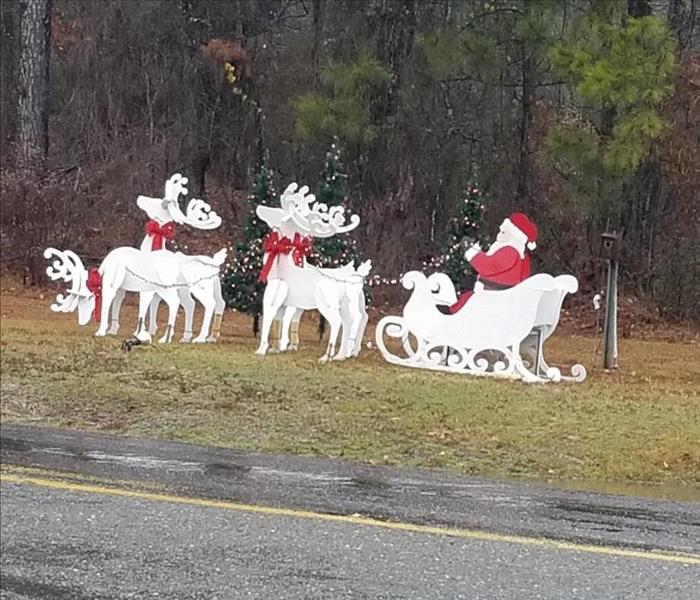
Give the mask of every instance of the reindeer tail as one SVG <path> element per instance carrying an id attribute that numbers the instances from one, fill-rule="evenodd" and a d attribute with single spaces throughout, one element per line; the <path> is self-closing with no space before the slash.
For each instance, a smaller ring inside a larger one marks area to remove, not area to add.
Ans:
<path id="1" fill-rule="evenodd" d="M 197 262 L 214 267 L 219 267 L 225 262 L 227 253 L 227 249 L 223 248 L 211 257 L 205 256 L 198 256 L 184 257 L 186 258 L 185 262 Z"/>
<path id="2" fill-rule="evenodd" d="M 212 258 L 212 259 L 217 266 L 221 266 L 223 264 L 226 259 L 227 253 L 227 248 L 223 248 L 217 252 Z"/>
<path id="3" fill-rule="evenodd" d="M 366 260 L 357 268 L 356 272 L 357 274 L 362 276 L 363 278 L 368 276 L 371 270 L 372 266 L 371 260 Z"/>

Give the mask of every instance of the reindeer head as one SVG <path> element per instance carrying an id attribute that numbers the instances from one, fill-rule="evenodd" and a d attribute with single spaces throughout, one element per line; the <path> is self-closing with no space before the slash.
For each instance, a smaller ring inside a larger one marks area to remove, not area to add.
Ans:
<path id="1" fill-rule="evenodd" d="M 153 198 L 141 195 L 137 199 L 137 205 L 152 219 L 158 221 L 161 225 L 173 221 L 178 224 L 186 224 L 198 229 L 210 230 L 219 227 L 221 223 L 221 218 L 211 208 L 209 204 L 200 199 L 192 199 L 187 206 L 186 213 L 182 212 L 179 202 L 180 195 L 186 196 L 188 192 L 187 187 L 188 179 L 177 173 L 165 182 L 164 198 Z"/>
<path id="2" fill-rule="evenodd" d="M 450 306 L 457 302 L 457 296 L 454 284 L 447 274 L 438 272 L 432 274 L 426 279 L 433 299 L 436 305 L 441 305 Z"/>
<path id="3" fill-rule="evenodd" d="M 291 183 L 285 190 L 280 198 L 281 208 L 258 206 L 255 213 L 272 228 L 278 230 L 284 235 L 290 237 L 295 233 L 307 236 L 326 238 L 339 233 L 346 233 L 356 228 L 359 224 L 359 216 L 352 214 L 349 224 L 345 224 L 345 209 L 339 205 L 331 208 L 322 203 L 317 203 L 314 195 L 308 193 L 308 186 L 298 187 L 297 183 Z"/>
<path id="4" fill-rule="evenodd" d="M 93 313 L 95 306 L 95 296 L 87 289 L 87 281 L 88 273 L 78 256 L 70 250 L 61 251 L 54 248 L 47 248 L 44 252 L 44 257 L 48 259 L 55 258 L 46 271 L 48 276 L 53 281 L 62 280 L 70 285 L 67 295 L 57 294 L 55 303 L 51 305 L 51 310 L 64 313 L 78 311 L 79 324 L 84 325 L 88 323 Z"/>

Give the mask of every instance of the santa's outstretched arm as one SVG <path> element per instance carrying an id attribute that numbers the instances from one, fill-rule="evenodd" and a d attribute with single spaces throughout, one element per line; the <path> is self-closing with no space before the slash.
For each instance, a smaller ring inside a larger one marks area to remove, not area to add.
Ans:
<path id="1" fill-rule="evenodd" d="M 491 255 L 484 252 L 479 252 L 471 258 L 470 263 L 481 278 L 490 279 L 513 269 L 519 262 L 521 258 L 517 250 L 513 247 L 507 246 L 500 249 Z"/>

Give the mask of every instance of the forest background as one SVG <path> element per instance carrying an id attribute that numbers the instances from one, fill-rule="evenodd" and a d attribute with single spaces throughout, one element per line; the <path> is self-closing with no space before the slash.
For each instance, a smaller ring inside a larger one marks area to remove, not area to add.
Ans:
<path id="1" fill-rule="evenodd" d="M 190 197 L 205 197 L 224 219 L 223 227 L 212 236 L 178 231 L 178 243 L 208 251 L 241 239 L 247 198 L 262 159 L 267 161 L 279 190 L 294 180 L 314 186 L 331 143 L 341 148 L 347 173 L 348 207 L 363 218 L 355 236 L 363 257 L 372 258 L 375 272 L 394 277 L 440 253 L 468 186 L 477 182 L 485 197 L 488 237 L 513 209 L 529 213 L 541 230 L 534 261 L 536 270 L 577 275 L 585 293 L 601 289 L 604 269 L 599 235 L 612 230 L 624 233 L 620 271 L 622 288 L 667 318 L 700 321 L 700 5 L 694 0 L 4 0 L 0 1 L 2 224 L 0 244 L 3 271 L 22 273 L 28 283 L 41 281 L 44 246 L 67 247 L 97 260 L 115 246 L 139 244 L 145 218 L 134 202 L 138 194 L 159 195 L 166 178 L 178 171 L 191 178 Z"/>

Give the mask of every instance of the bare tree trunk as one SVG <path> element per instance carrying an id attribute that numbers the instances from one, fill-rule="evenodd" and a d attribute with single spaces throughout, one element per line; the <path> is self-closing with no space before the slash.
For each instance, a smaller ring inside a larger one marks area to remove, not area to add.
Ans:
<path id="1" fill-rule="evenodd" d="M 210 112 L 213 106 L 216 92 L 212 92 L 211 86 L 221 87 L 223 83 L 223 70 L 220 79 L 212 78 L 208 75 L 208 67 L 197 50 L 197 42 L 201 34 L 199 26 L 201 16 L 197 10 L 202 6 L 189 0 L 179 0 L 179 29 L 176 50 L 180 65 L 180 76 L 182 89 L 187 91 L 182 95 L 182 112 L 179 116 L 178 131 L 179 141 L 175 157 L 176 169 L 188 177 L 190 197 L 200 197 L 205 195 L 205 177 L 210 164 L 211 146 L 215 123 Z"/>
<path id="2" fill-rule="evenodd" d="M 638 18 L 646 16 L 649 16 L 653 14 L 651 7 L 648 0 L 628 0 L 627 5 L 628 13 L 631 17 Z"/>
<path id="3" fill-rule="evenodd" d="M 17 90 L 17 61 L 19 45 L 18 24 L 19 0 L 10 1 L 0 2 L 0 57 L 0 80 L 2 84 L 2 94 L 0 98 L 0 126 L 2 150 L 8 147 L 16 138 Z M 6 158 L 3 151 L 2 158 Z"/>
<path id="4" fill-rule="evenodd" d="M 530 189 L 530 174 L 531 170 L 529 146 L 529 133 L 532 107 L 534 98 L 534 91 L 532 77 L 532 62 L 525 48 L 522 66 L 522 94 L 519 145 L 519 151 L 516 192 L 517 196 L 517 202 L 522 206 L 533 209 L 533 201 Z"/>
<path id="5" fill-rule="evenodd" d="M 311 61 L 317 86 L 320 81 L 320 58 L 321 40 L 323 29 L 323 13 L 324 7 L 321 3 L 321 0 L 313 0 L 312 18 L 313 24 L 313 40 L 311 52 Z"/>
<path id="6" fill-rule="evenodd" d="M 668 7 L 668 22 L 678 41 L 681 54 L 693 46 L 693 31 L 698 25 L 698 18 L 697 3 L 692 1 L 687 5 L 681 0 L 670 0 Z"/>
<path id="7" fill-rule="evenodd" d="M 24 170 L 41 171 L 45 169 L 48 151 L 49 81 L 50 36 L 51 32 L 51 8 L 52 0 L 21 0 L 20 31 L 18 122 L 18 166 Z"/>
<path id="8" fill-rule="evenodd" d="M 400 87 L 402 65 L 412 48 L 416 31 L 416 6 L 415 1 L 398 2 L 389 0 L 383 0 L 377 16 L 377 57 L 381 63 L 388 67 L 392 75 L 391 81 L 382 97 L 376 99 L 375 104 L 374 117 L 379 120 L 395 112 L 396 95 Z"/>

